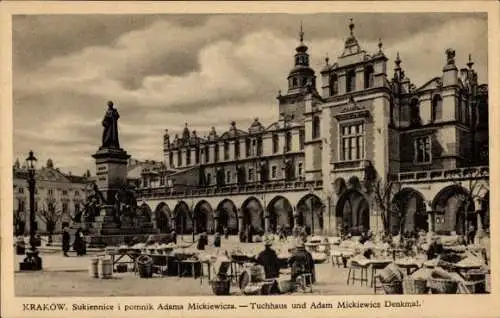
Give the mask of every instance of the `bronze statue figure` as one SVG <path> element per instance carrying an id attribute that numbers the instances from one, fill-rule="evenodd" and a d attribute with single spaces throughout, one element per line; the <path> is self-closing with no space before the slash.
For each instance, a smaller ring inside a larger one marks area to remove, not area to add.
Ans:
<path id="1" fill-rule="evenodd" d="M 118 124 L 119 114 L 116 108 L 113 107 L 113 102 L 109 101 L 107 105 L 108 105 L 108 109 L 106 113 L 102 122 L 103 127 L 104 127 L 102 139 L 102 148 L 120 148 L 119 144 L 118 133 Z"/>

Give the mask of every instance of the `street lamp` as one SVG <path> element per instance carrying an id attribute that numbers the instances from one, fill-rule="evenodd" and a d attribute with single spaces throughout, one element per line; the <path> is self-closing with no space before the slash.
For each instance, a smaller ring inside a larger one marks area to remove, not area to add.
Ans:
<path id="1" fill-rule="evenodd" d="M 312 185 L 309 192 L 310 196 L 309 203 L 311 215 L 311 236 L 314 236 L 314 219 L 313 202 L 314 188 Z"/>
<path id="2" fill-rule="evenodd" d="M 35 176 L 35 165 L 37 160 L 32 151 L 30 151 L 27 159 L 26 157 L 26 163 L 28 171 L 28 176 L 29 204 L 29 208 L 30 214 L 29 219 L 30 233 L 30 237 L 29 241 L 30 245 L 30 249 L 27 250 L 25 259 L 23 261 L 24 265 L 20 265 L 22 270 L 42 270 L 42 260 L 36 247 L 37 243 L 35 237 L 35 231 L 36 233 L 35 224 L 35 187 L 36 183 Z"/>

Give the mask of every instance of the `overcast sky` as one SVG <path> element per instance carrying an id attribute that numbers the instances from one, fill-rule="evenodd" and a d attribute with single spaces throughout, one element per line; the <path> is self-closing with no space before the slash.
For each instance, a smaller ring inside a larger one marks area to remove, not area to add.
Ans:
<path id="1" fill-rule="evenodd" d="M 348 33 L 348 21 L 351 16 L 355 23 L 355 34 L 363 49 L 370 53 L 376 51 L 378 38 L 382 38 L 385 54 L 389 57 L 388 72 L 392 75 L 393 62 L 398 50 L 407 76 L 418 86 L 435 76 L 439 76 L 445 63 L 445 50 L 450 47 L 456 49 L 456 60 L 459 67 L 464 67 L 470 52 L 481 82 L 487 81 L 487 20 L 484 14 L 336 14 L 311 15 L 260 14 L 248 15 L 74 15 L 15 16 L 13 22 L 13 83 L 14 157 L 25 158 L 28 151 L 33 149 L 43 165 L 49 157 L 63 170 L 81 174 L 88 168 L 94 175 L 95 167 L 91 156 L 100 146 L 102 130 L 101 123 L 107 100 L 113 100 L 120 113 L 119 129 L 121 146 L 136 158 L 162 160 L 163 129 L 168 128 L 171 134 L 179 133 L 186 122 L 203 137 L 213 125 L 222 134 L 234 119 L 238 128 L 247 130 L 254 117 L 258 117 L 265 126 L 278 119 L 276 96 L 279 89 L 286 90 L 286 77 L 293 64 L 294 49 L 298 42 L 298 30 L 302 20 L 313 68 L 318 72 L 323 65 L 327 52 L 332 63 L 341 52 Z"/>

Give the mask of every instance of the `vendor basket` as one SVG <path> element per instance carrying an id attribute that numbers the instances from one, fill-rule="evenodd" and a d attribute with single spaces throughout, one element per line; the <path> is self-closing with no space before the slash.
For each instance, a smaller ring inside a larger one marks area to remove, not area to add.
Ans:
<path id="1" fill-rule="evenodd" d="M 153 261 L 151 257 L 147 255 L 142 255 L 138 257 L 136 261 L 137 265 L 137 269 L 140 277 L 143 278 L 151 278 L 153 274 Z"/>
<path id="2" fill-rule="evenodd" d="M 216 295 L 229 295 L 230 293 L 230 286 L 231 280 L 228 278 L 218 278 L 220 279 L 211 280 L 210 283 L 212 290 L 213 294 Z"/>
<path id="3" fill-rule="evenodd" d="M 429 293 L 429 289 L 427 285 L 427 280 L 407 278 L 403 280 L 403 290 L 404 294 L 427 294 Z"/>
<path id="4" fill-rule="evenodd" d="M 454 280 L 446 279 L 433 278 L 429 278 L 428 282 L 428 286 L 430 289 L 432 294 L 456 294 L 458 289 L 458 282 Z"/>
<path id="5" fill-rule="evenodd" d="M 382 287 L 384 291 L 385 294 L 403 294 L 403 286 L 401 281 L 393 281 L 395 282 L 386 283 L 382 283 Z"/>

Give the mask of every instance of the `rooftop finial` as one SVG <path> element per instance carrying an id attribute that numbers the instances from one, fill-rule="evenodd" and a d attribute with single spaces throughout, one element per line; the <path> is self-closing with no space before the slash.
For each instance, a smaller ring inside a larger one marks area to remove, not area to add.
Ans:
<path id="1" fill-rule="evenodd" d="M 350 18 L 350 20 L 349 27 L 351 36 L 353 36 L 353 32 L 355 25 L 353 21 L 353 18 Z"/>
<path id="2" fill-rule="evenodd" d="M 472 67 L 474 64 L 474 62 L 472 62 L 471 54 L 469 54 L 468 56 L 468 60 L 467 67 L 468 65 L 469 69 L 472 69 Z"/>
<path id="3" fill-rule="evenodd" d="M 400 55 L 398 51 L 397 54 L 397 56 L 395 61 L 396 67 L 397 65 L 398 69 L 401 63 Z"/>
<path id="4" fill-rule="evenodd" d="M 303 26 L 302 19 L 300 25 L 300 29 L 299 38 L 301 43 L 302 43 L 304 38 Z"/>
<path id="5" fill-rule="evenodd" d="M 383 39 L 379 38 L 378 46 L 380 54 L 382 52 L 383 42 L 382 44 L 382 40 Z"/>
<path id="6" fill-rule="evenodd" d="M 328 65 L 329 65 L 329 57 L 327 52 L 325 55 L 325 64 Z"/>

